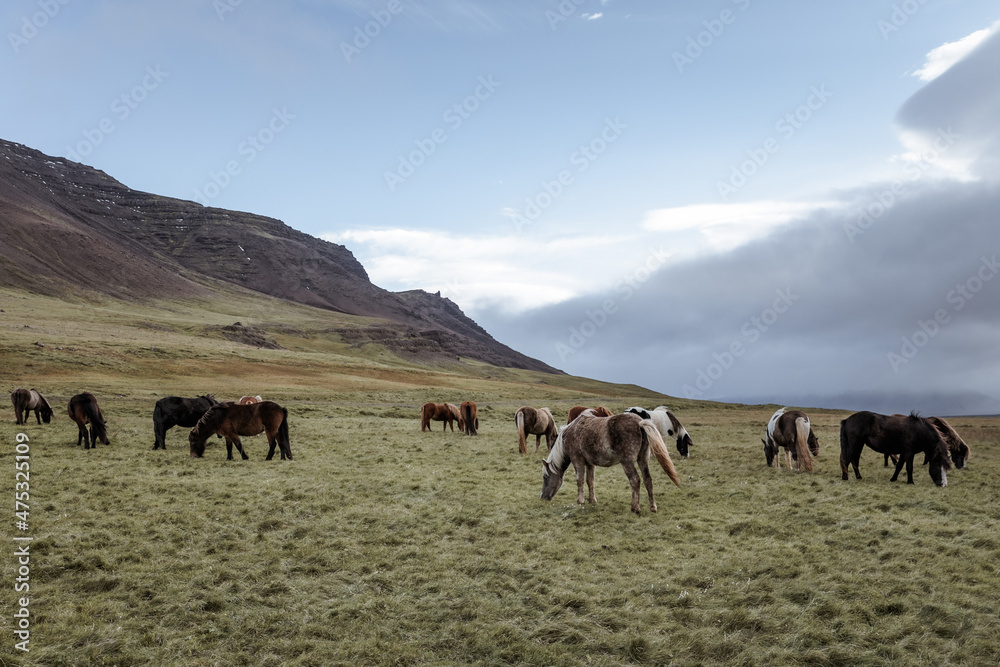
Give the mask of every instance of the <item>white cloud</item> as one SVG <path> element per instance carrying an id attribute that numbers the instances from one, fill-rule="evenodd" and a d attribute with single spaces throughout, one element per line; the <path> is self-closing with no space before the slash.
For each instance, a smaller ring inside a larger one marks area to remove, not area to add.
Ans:
<path id="1" fill-rule="evenodd" d="M 588 14 L 583 14 L 583 18 L 587 19 L 588 20 L 595 20 L 600 18 L 603 17 L 603 12 L 596 12 L 598 13 Z"/>
<path id="2" fill-rule="evenodd" d="M 775 227 L 803 217 L 809 213 L 830 204 L 823 202 L 797 202 L 764 200 L 744 203 L 710 204 L 698 204 L 650 211 L 641 225 L 646 230 L 656 232 L 698 232 L 708 244 L 708 250 L 714 252 L 725 252 L 767 234 Z"/>
<path id="3" fill-rule="evenodd" d="M 923 81 L 930 81 L 938 77 L 956 63 L 961 60 L 981 43 L 997 30 L 1000 23 L 997 23 L 990 27 L 976 31 L 959 40 L 946 43 L 932 50 L 926 54 L 926 59 L 922 67 L 912 74 Z"/>

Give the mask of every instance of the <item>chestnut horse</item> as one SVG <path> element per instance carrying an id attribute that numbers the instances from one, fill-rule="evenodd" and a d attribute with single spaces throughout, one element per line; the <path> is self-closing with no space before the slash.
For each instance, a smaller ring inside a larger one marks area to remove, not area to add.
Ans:
<path id="1" fill-rule="evenodd" d="M 446 431 L 450 425 L 452 431 L 454 432 L 454 422 L 458 422 L 460 432 L 465 430 L 464 421 L 461 416 L 458 406 L 450 403 L 439 404 L 431 403 L 425 403 L 421 409 L 421 432 L 431 430 L 430 421 L 439 421 L 444 422 L 442 431 Z"/>
<path id="2" fill-rule="evenodd" d="M 38 424 L 49 423 L 53 415 L 53 411 L 44 397 L 35 389 L 16 388 L 11 394 L 11 400 L 15 410 L 16 425 L 26 425 L 29 412 L 34 411 Z"/>
<path id="3" fill-rule="evenodd" d="M 589 409 L 594 410 L 595 415 L 599 417 L 608 417 L 613 416 L 612 412 L 603 406 L 600 406 L 596 408 L 588 408 L 581 406 L 575 406 L 569 410 L 567 425 L 572 422 L 585 411 Z"/>
<path id="4" fill-rule="evenodd" d="M 773 414 L 767 426 L 765 439 L 762 439 L 767 465 L 780 469 L 782 464 L 778 448 L 784 448 L 786 463 L 790 471 L 793 469 L 793 458 L 795 462 L 794 469 L 812 471 L 813 467 L 811 455 L 818 455 L 819 444 L 812 430 L 808 416 L 803 411 L 781 408 Z"/>
<path id="5" fill-rule="evenodd" d="M 460 411 L 461 418 L 464 422 L 464 431 L 466 435 L 477 436 L 479 425 L 477 405 L 471 401 L 466 401 L 461 404 Z M 460 421 L 460 429 L 463 427 Z"/>
<path id="6" fill-rule="evenodd" d="M 538 451 L 542 435 L 546 436 L 547 449 L 551 450 L 554 441 L 558 436 L 558 431 L 551 412 L 548 408 L 541 408 L 537 409 L 525 406 L 520 408 L 515 414 L 515 422 L 517 427 L 519 439 L 519 453 L 527 454 L 526 436 L 530 434 L 536 435 L 536 454 Z"/>
<path id="7" fill-rule="evenodd" d="M 254 436 L 264 432 L 268 438 L 269 450 L 265 460 L 272 460 L 276 446 L 280 449 L 281 460 L 293 460 L 290 449 L 287 410 L 273 401 L 263 401 L 259 403 L 244 405 L 230 403 L 218 404 L 209 408 L 189 433 L 190 457 L 203 457 L 207 439 L 215 433 L 225 438 L 227 449 L 227 460 L 233 460 L 232 448 L 234 444 L 244 460 L 249 458 L 244 451 L 239 436 Z"/>
<path id="8" fill-rule="evenodd" d="M 848 480 L 848 465 L 853 466 L 856 478 L 862 479 L 858 467 L 861 453 L 865 445 L 880 453 L 899 456 L 891 481 L 896 481 L 904 465 L 907 469 L 907 484 L 913 484 L 912 472 L 914 455 L 918 452 L 923 452 L 929 461 L 929 473 L 936 486 L 947 486 L 946 470 L 951 468 L 948 447 L 937 427 L 929 420 L 912 413 L 908 416 L 887 416 L 865 411 L 854 414 L 842 421 L 840 431 L 842 480 Z"/>
<path id="9" fill-rule="evenodd" d="M 658 406 L 652 410 L 636 407 L 629 408 L 624 412 L 631 412 L 637 414 L 645 419 L 650 419 L 657 427 L 664 439 L 671 437 L 675 439 L 677 450 L 683 457 L 688 458 L 689 447 L 693 445 L 693 441 L 685 428 L 666 406 Z"/>
<path id="10" fill-rule="evenodd" d="M 648 492 L 650 511 L 657 511 L 649 468 L 649 459 L 651 451 L 671 480 L 680 488 L 680 481 L 660 433 L 652 422 L 630 413 L 603 418 L 584 414 L 562 429 L 548 457 L 543 463 L 543 486 L 540 499 L 551 500 L 562 484 L 566 468 L 572 463 L 576 471 L 578 490 L 577 503 L 584 504 L 583 486 L 585 478 L 589 491 L 588 502 L 595 503 L 594 482 L 595 466 L 609 467 L 617 463 L 622 465 L 632 490 L 631 511 L 640 514 L 640 476 L 636 469 L 637 464 L 642 474 L 641 480 Z"/>
<path id="11" fill-rule="evenodd" d="M 106 445 L 110 444 L 107 437 L 105 421 L 96 398 L 90 393 L 85 392 L 71 397 L 68 406 L 68 413 L 70 417 L 78 426 L 78 439 L 77 446 L 84 442 L 84 449 L 96 448 L 99 441 Z M 91 426 L 89 436 L 86 427 L 87 423 Z"/>
<path id="12" fill-rule="evenodd" d="M 165 449 L 165 436 L 167 431 L 175 425 L 187 428 L 194 427 L 205 413 L 218 402 L 209 394 L 194 398 L 185 398 L 173 396 L 160 399 L 156 402 L 153 413 L 154 431 L 154 450 Z"/>

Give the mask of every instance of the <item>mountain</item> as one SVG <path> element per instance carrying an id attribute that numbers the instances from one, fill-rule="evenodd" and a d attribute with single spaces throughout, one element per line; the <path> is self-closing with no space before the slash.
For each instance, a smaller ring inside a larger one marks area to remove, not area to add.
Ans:
<path id="1" fill-rule="evenodd" d="M 233 285 L 290 301 L 352 315 L 378 319 L 336 331 L 351 343 L 377 343 L 406 358 L 427 360 L 467 358 L 498 366 L 554 373 L 562 372 L 499 343 L 448 299 L 421 291 L 393 293 L 372 284 L 364 268 L 347 248 L 304 234 L 273 218 L 203 206 L 198 203 L 132 190 L 99 170 L 64 159 L 52 157 L 22 145 L 0 139 L 0 283 L 48 295 L 84 297 L 99 295 L 142 302 L 179 298 L 212 298 L 220 284 Z"/>
<path id="2" fill-rule="evenodd" d="M 1000 401 L 993 397 L 973 391 L 939 392 L 905 392 L 857 391 L 839 394 L 807 395 L 791 398 L 787 396 L 765 395 L 726 397 L 720 400 L 746 404 L 764 404 L 793 405 L 797 407 L 816 407 L 857 411 L 865 410 L 886 414 L 908 414 L 914 410 L 924 416 L 940 416 L 995 415 L 1000 414 Z"/>

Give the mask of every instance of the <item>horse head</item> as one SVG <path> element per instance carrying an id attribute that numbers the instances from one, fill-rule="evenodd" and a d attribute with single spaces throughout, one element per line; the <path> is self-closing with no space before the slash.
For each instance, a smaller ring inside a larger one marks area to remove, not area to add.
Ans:
<path id="1" fill-rule="evenodd" d="M 543 486 L 540 498 L 544 500 L 551 500 L 561 487 L 564 479 L 564 474 L 555 467 L 550 464 L 548 460 L 543 460 Z"/>
<path id="2" fill-rule="evenodd" d="M 778 452 L 778 448 L 772 441 L 768 442 L 770 438 L 767 440 L 761 439 L 764 446 L 764 452 L 768 468 L 771 467 Z"/>

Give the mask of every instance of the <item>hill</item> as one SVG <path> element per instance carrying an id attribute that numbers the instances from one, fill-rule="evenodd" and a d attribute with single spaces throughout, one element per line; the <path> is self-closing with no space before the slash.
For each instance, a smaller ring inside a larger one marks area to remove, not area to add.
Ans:
<path id="1" fill-rule="evenodd" d="M 468 358 L 501 367 L 562 372 L 499 343 L 448 299 L 420 291 L 395 294 L 372 284 L 365 270 L 348 249 L 298 231 L 273 218 L 203 206 L 197 203 L 132 190 L 98 169 L 43 154 L 23 145 L 0 140 L 0 237 L 0 283 L 55 297 L 92 298 L 103 296 L 143 303 L 176 298 L 214 298 L 234 287 L 333 312 L 378 320 L 353 322 L 339 332 L 356 343 L 374 342 L 408 359 L 429 361 Z"/>

